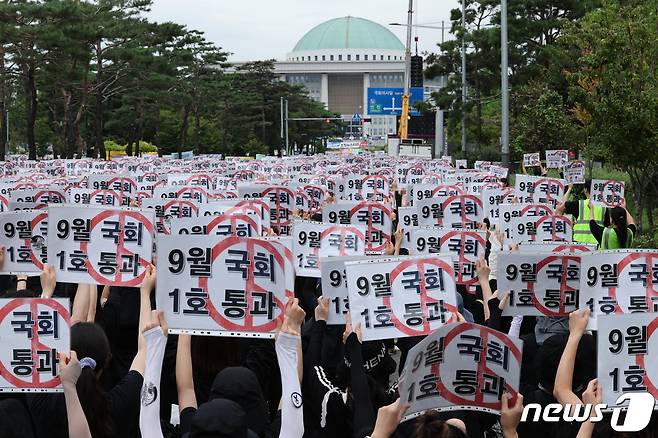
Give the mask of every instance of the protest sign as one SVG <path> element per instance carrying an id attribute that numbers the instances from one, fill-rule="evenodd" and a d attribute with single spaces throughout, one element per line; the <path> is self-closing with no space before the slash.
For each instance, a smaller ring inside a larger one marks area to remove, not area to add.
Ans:
<path id="1" fill-rule="evenodd" d="M 513 201 L 515 193 L 514 189 L 510 187 L 506 187 L 504 188 L 484 188 L 482 191 L 480 196 L 482 201 L 485 217 L 489 219 L 491 225 L 497 224 L 499 222 L 500 212 L 499 204 L 510 203 Z"/>
<path id="2" fill-rule="evenodd" d="M 47 250 L 46 243 L 48 227 L 48 212 L 43 210 L 23 210 L 19 211 L 0 213 L 0 245 L 5 248 L 4 263 L 0 269 L 3 274 L 16 274 L 40 273 L 43 269 L 43 265 L 47 259 Z"/>
<path id="3" fill-rule="evenodd" d="M 564 179 L 567 184 L 584 184 L 585 182 L 586 166 L 584 161 L 571 161 L 565 166 L 563 174 L 564 175 Z"/>
<path id="4" fill-rule="evenodd" d="M 503 166 L 492 165 L 489 169 L 489 173 L 493 176 L 498 178 L 501 179 L 507 178 L 508 174 L 508 168 Z"/>
<path id="5" fill-rule="evenodd" d="M 658 315 L 654 313 L 640 313 L 638 314 L 610 315 L 603 315 L 598 318 L 597 372 L 598 384 L 603 390 L 603 402 L 609 406 L 616 406 L 617 399 L 623 394 L 628 394 L 638 392 L 651 394 L 656 402 L 653 409 L 658 409 L 658 339 Z"/>
<path id="6" fill-rule="evenodd" d="M 194 218 L 198 216 L 199 212 L 199 203 L 191 200 L 160 198 L 148 198 L 142 200 L 141 207 L 145 209 L 151 209 L 155 211 L 156 225 L 156 230 L 158 234 L 170 234 L 170 223 L 172 218 Z"/>
<path id="7" fill-rule="evenodd" d="M 554 214 L 554 210 L 549 205 L 541 204 L 521 204 L 517 203 L 511 204 L 504 203 L 499 205 L 500 216 L 499 219 L 499 227 L 505 240 L 512 238 L 512 221 L 516 218 L 534 218 L 544 216 L 549 216 Z"/>
<path id="8" fill-rule="evenodd" d="M 106 175 L 108 174 L 90 174 L 88 180 L 87 188 L 95 190 L 112 190 L 118 192 L 124 196 L 130 197 L 130 194 L 137 192 L 137 181 L 132 175 L 126 174 L 122 174 L 118 175 L 114 174 Z"/>
<path id="9" fill-rule="evenodd" d="M 158 257 L 156 299 L 159 309 L 163 309 L 171 332 L 220 336 L 273 337 L 277 318 L 282 316 L 287 299 L 293 296 L 294 274 L 292 253 L 279 243 L 262 239 L 236 237 L 175 235 L 158 236 Z"/>
<path id="10" fill-rule="evenodd" d="M 67 202 L 68 198 L 66 193 L 62 190 L 58 188 L 48 188 L 44 189 L 40 188 L 26 188 L 22 189 L 11 190 L 9 201 L 9 210 L 42 209 L 46 209 L 49 204 L 62 204 Z"/>
<path id="11" fill-rule="evenodd" d="M 211 175 L 203 173 L 192 173 L 190 174 L 171 174 L 167 175 L 167 185 L 174 186 L 198 186 L 206 188 L 207 190 L 211 190 L 213 187 L 213 178 Z"/>
<path id="12" fill-rule="evenodd" d="M 109 189 L 96 189 L 76 188 L 72 188 L 69 193 L 70 202 L 77 204 L 84 204 L 112 206 L 118 207 L 123 206 L 129 206 L 130 202 L 130 197 L 117 191 Z"/>
<path id="13" fill-rule="evenodd" d="M 524 175 L 516 175 L 515 186 L 516 195 L 521 203 L 531 203 L 548 204 L 554 209 L 562 200 L 565 188 L 565 181 L 559 179 L 544 177 L 539 177 Z"/>
<path id="14" fill-rule="evenodd" d="M 367 227 L 363 226 L 332 224 L 328 224 L 310 221 L 294 220 L 293 225 L 293 252 L 296 258 L 295 263 L 296 274 L 300 276 L 313 277 L 320 277 L 320 257 L 345 256 L 363 256 L 366 248 L 365 236 Z"/>
<path id="15" fill-rule="evenodd" d="M 62 206 L 49 206 L 48 211 L 48 226 L 47 251 L 49 264 L 54 265 L 58 282 L 99 284 L 136 287 L 140 285 L 144 276 L 145 268 L 151 261 L 155 229 L 153 212 L 148 210 L 89 206 L 84 208 L 69 204 Z"/>
<path id="16" fill-rule="evenodd" d="M 390 194 L 389 191 L 389 178 L 383 175 L 369 175 L 362 178 L 361 198 L 368 201 L 380 202 L 384 202 L 388 200 Z"/>
<path id="17" fill-rule="evenodd" d="M 292 219 L 295 206 L 295 194 L 291 188 L 284 186 L 261 185 L 249 184 L 238 184 L 238 194 L 241 199 L 258 199 L 269 200 L 270 214 L 270 226 L 278 228 L 280 234 L 285 235 L 290 235 L 292 226 Z"/>
<path id="18" fill-rule="evenodd" d="M 160 199 L 170 199 L 194 201 L 198 203 L 204 203 L 208 202 L 208 192 L 204 187 L 198 186 L 165 186 L 163 187 L 156 187 L 153 191 L 153 198 Z"/>
<path id="19" fill-rule="evenodd" d="M 545 215 L 547 216 L 524 217 L 513 217 L 510 223 L 510 235 L 509 239 L 505 239 L 506 243 L 539 242 L 571 242 L 572 238 L 572 222 L 569 217 L 556 215 Z"/>
<path id="20" fill-rule="evenodd" d="M 523 157 L 523 165 L 526 167 L 536 167 L 540 166 L 541 162 L 540 161 L 540 153 L 538 152 L 536 153 L 532 153 L 524 154 Z"/>
<path id="21" fill-rule="evenodd" d="M 345 266 L 345 262 L 360 260 L 373 260 L 373 256 L 348 256 L 346 257 L 321 257 L 320 262 L 322 293 L 323 297 L 329 298 L 330 302 L 327 325 L 342 325 L 346 323 L 346 316 L 349 310 L 349 301 L 346 281 Z"/>
<path id="22" fill-rule="evenodd" d="M 590 192 L 590 199 L 592 204 L 607 207 L 613 207 L 622 205 L 624 202 L 624 196 L 625 184 L 623 181 L 603 180 L 594 179 L 591 183 Z"/>
<path id="23" fill-rule="evenodd" d="M 579 308 L 580 270 L 580 256 L 576 254 L 564 253 L 523 254 L 519 253 L 501 252 L 498 257 L 498 270 L 497 274 L 498 290 L 509 293 L 509 299 L 502 315 L 509 316 L 520 315 L 541 316 L 564 316 Z"/>
<path id="24" fill-rule="evenodd" d="M 568 150 L 545 150 L 546 164 L 546 168 L 551 169 L 562 169 L 568 162 L 569 158 L 569 154 Z"/>
<path id="25" fill-rule="evenodd" d="M 230 214 L 232 215 L 204 216 L 188 218 L 172 218 L 169 224 L 170 228 L 171 234 L 192 235 L 210 235 L 248 237 L 259 237 L 262 232 L 262 224 L 259 216 L 243 214 Z"/>
<path id="26" fill-rule="evenodd" d="M 0 350 L 0 392 L 61 392 L 58 353 L 70 354 L 70 325 L 69 300 L 61 298 L 54 299 L 36 298 L 14 298 L 12 299 L 0 299 L 0 336 L 2 348 Z"/>
<path id="27" fill-rule="evenodd" d="M 465 231 L 442 228 L 435 228 L 423 227 L 406 231 L 409 235 L 408 239 L 410 243 L 409 248 L 409 255 L 437 254 L 448 255 L 452 256 L 454 271 L 456 275 L 457 284 L 468 286 L 474 286 L 478 282 L 475 270 L 475 262 L 480 258 L 484 258 L 486 250 L 486 233 L 478 231 Z"/>
<path id="28" fill-rule="evenodd" d="M 596 328 L 596 320 L 599 315 L 632 313 L 641 312 L 658 312 L 658 250 L 625 250 L 602 251 L 581 254 L 582 275 L 580 288 L 582 292 L 581 301 L 581 307 L 589 306 L 592 311 L 589 328 Z"/>
<path id="29" fill-rule="evenodd" d="M 384 253 L 386 248 L 391 241 L 392 219 L 392 210 L 386 205 L 382 203 L 365 201 L 361 202 L 350 202 L 345 201 L 332 204 L 326 204 L 323 208 L 323 222 L 334 224 L 341 224 L 366 225 L 366 254 L 380 254 Z"/>
<path id="30" fill-rule="evenodd" d="M 452 410 L 473 410 L 494 413 L 500 413 L 502 395 L 506 392 L 511 394 L 510 406 L 514 405 L 519 390 L 522 353 L 522 341 L 510 337 L 505 334 L 484 326 L 472 323 L 463 322 L 444 325 L 429 335 L 410 350 L 407 357 L 399 384 L 399 391 L 401 402 L 410 404 L 405 419 L 412 418 L 427 410 L 447 411 Z"/>
<path id="31" fill-rule="evenodd" d="M 416 203 L 419 214 L 419 224 L 422 226 L 435 226 L 460 229 L 477 229 L 477 224 L 484 221 L 484 210 L 482 207 L 482 201 L 478 196 L 467 194 L 463 195 L 450 196 L 443 201 L 434 198 L 424 199 Z"/>
<path id="32" fill-rule="evenodd" d="M 404 229 L 408 229 L 414 227 L 419 227 L 419 221 L 417 209 L 413 207 L 398 207 L 397 211 L 398 221 L 398 230 Z"/>
<path id="33" fill-rule="evenodd" d="M 544 253 L 554 253 L 567 252 L 572 253 L 591 252 L 596 250 L 597 246 L 596 244 L 588 244 L 573 242 L 522 242 L 518 248 L 518 252 L 523 254 Z"/>
<path id="34" fill-rule="evenodd" d="M 456 185 L 436 184 L 418 184 L 409 187 L 410 205 L 415 206 L 417 202 L 424 199 L 433 198 L 440 201 L 449 198 L 449 197 L 458 195 L 465 194 L 463 189 Z"/>
<path id="35" fill-rule="evenodd" d="M 363 341 L 426 335 L 447 322 L 456 321 L 456 287 L 451 257 L 434 255 L 435 256 L 412 256 L 349 262 L 345 262 L 347 285 L 352 323 L 361 322 Z"/>
<path id="36" fill-rule="evenodd" d="M 456 160 L 455 161 L 455 168 L 460 169 L 464 169 L 468 168 L 468 164 L 467 160 L 463 159 L 458 159 Z"/>

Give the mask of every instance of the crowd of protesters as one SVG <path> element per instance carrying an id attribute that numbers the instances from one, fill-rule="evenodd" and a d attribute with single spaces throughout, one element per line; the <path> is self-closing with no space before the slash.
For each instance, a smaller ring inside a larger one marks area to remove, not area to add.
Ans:
<path id="1" fill-rule="evenodd" d="M 504 248 L 499 231 L 483 223 L 488 242 L 486 256 L 476 263 L 479 286 L 475 295 L 458 288 L 459 320 L 481 324 L 523 340 L 520 395 L 512 405 L 510 394 L 503 394 L 501 415 L 458 409 L 447 412 L 428 411 L 416 418 L 402 422 L 407 405 L 397 392 L 397 382 L 408 351 L 422 339 L 417 338 L 362 342 L 360 325 L 326 325 L 330 302 L 322 296 L 320 279 L 296 277 L 295 296 L 287 303 L 274 340 L 253 338 L 168 335 L 165 317 L 155 308 L 155 269 L 151 265 L 140 288 L 57 283 L 53 268 L 46 267 L 40 277 L 2 277 L 2 297 L 71 297 L 71 354 L 59 356 L 63 393 L 0 394 L 0 438 L 167 437 L 349 437 L 532 437 L 658 437 L 657 415 L 645 430 L 633 434 L 613 432 L 609 421 L 576 423 L 572 422 L 520 421 L 524 403 L 561 404 L 598 403 L 604 390 L 596 381 L 596 337 L 585 330 L 590 311 L 575 311 L 568 317 L 502 317 L 505 293 L 496 289 L 496 255 Z M 570 189 L 557 212 L 571 214 L 576 222 L 574 241 L 598 243 L 600 248 L 629 248 L 637 231 L 630 214 L 622 207 L 606 210 L 590 206 L 586 190 L 580 200 L 573 197 Z M 400 253 L 401 233 L 396 233 L 390 253 Z M 405 193 L 397 193 L 397 205 L 404 205 Z"/>

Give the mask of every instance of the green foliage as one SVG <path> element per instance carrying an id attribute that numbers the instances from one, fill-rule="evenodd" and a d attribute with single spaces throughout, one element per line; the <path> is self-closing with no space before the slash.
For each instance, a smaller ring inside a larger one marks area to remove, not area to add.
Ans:
<path id="1" fill-rule="evenodd" d="M 516 158 L 522 158 L 522 153 L 533 152 L 542 152 L 549 150 L 569 148 L 569 139 L 573 138 L 574 126 L 560 95 L 555 91 L 549 88 L 547 84 L 539 82 L 533 82 L 514 89 L 510 101 L 510 147 L 516 154 Z"/>
<path id="2" fill-rule="evenodd" d="M 105 140 L 104 142 L 105 150 L 109 152 L 111 151 L 114 152 L 125 152 L 126 149 L 126 145 L 121 145 L 116 142 L 112 140 Z"/>

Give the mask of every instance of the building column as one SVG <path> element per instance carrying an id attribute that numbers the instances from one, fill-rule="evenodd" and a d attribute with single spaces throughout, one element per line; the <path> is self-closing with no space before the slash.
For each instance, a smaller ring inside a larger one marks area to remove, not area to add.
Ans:
<path id="1" fill-rule="evenodd" d="M 329 94 L 328 85 L 328 74 L 324 73 L 321 76 L 320 100 L 320 102 L 324 104 L 326 109 L 328 109 L 328 92 Z"/>
<path id="2" fill-rule="evenodd" d="M 363 100 L 362 115 L 363 117 L 367 117 L 368 107 L 368 89 L 370 86 L 370 74 L 368 73 L 364 73 L 363 78 Z"/>

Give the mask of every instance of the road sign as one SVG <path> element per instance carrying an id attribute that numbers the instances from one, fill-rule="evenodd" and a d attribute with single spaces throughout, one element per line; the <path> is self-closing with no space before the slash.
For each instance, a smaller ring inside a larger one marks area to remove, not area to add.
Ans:
<path id="1" fill-rule="evenodd" d="M 401 115 L 402 107 L 402 99 L 404 92 L 403 88 L 387 87 L 368 87 L 368 104 L 367 115 Z M 410 89 L 410 116 L 420 116 L 420 112 L 413 107 L 414 103 L 424 100 L 424 93 L 422 87 L 414 87 Z"/>

